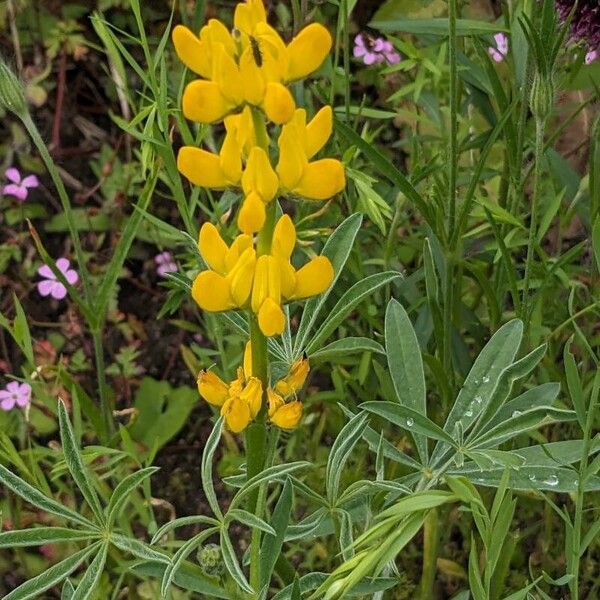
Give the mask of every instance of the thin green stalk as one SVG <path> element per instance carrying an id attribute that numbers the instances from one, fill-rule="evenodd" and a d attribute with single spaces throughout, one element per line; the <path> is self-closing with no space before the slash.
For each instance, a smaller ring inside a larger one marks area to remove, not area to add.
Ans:
<path id="1" fill-rule="evenodd" d="M 105 371 L 103 342 L 102 337 L 102 326 L 92 329 L 91 334 L 92 334 L 96 368 L 97 372 L 98 388 L 100 400 L 100 408 L 103 426 L 103 430 L 100 434 L 102 443 L 106 444 L 113 432 L 113 425 L 112 412 L 106 379 Z"/>
<path id="2" fill-rule="evenodd" d="M 433 597 L 433 588 L 437 567 L 437 559 L 439 543 L 439 513 L 438 509 L 432 509 L 426 516 L 424 524 L 424 530 L 423 561 L 422 574 L 419 589 L 419 597 L 423 600 L 428 600 Z"/>
<path id="3" fill-rule="evenodd" d="M 588 409 L 584 432 L 583 433 L 583 446 L 579 468 L 579 472 L 573 528 L 572 554 L 571 561 L 571 574 L 573 578 L 570 582 L 570 590 L 572 600 L 578 600 L 579 596 L 579 568 L 581 556 L 581 531 L 584 506 L 585 487 L 586 479 L 588 476 L 588 459 L 590 454 L 592 435 L 592 430 L 594 425 L 599 404 L 600 380 L 600 371 L 596 371 Z"/>
<path id="4" fill-rule="evenodd" d="M 531 202 L 531 213 L 529 229 L 529 233 L 522 299 L 522 317 L 525 323 L 526 331 L 528 328 L 529 315 L 531 308 L 529 295 L 531 279 L 531 273 L 537 235 L 537 227 L 542 171 L 542 164 L 545 127 L 546 123 L 545 119 L 537 118 L 536 123 L 535 150 L 534 161 L 535 159 L 533 196 Z"/>

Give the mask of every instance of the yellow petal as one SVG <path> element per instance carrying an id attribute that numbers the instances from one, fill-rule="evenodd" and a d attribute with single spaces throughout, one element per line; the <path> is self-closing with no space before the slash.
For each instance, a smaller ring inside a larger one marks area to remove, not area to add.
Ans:
<path id="1" fill-rule="evenodd" d="M 219 156 L 220 160 L 220 166 L 223 173 L 227 180 L 232 184 L 236 184 L 240 181 L 242 172 L 241 147 L 237 140 L 235 135 L 227 133 L 223 142 Z"/>
<path id="2" fill-rule="evenodd" d="M 257 314 L 262 304 L 268 296 L 268 257 L 264 255 L 257 258 L 253 285 L 251 303 L 252 311 Z"/>
<path id="3" fill-rule="evenodd" d="M 218 43 L 222 44 L 228 54 L 234 56 L 236 52 L 235 43 L 230 32 L 224 24 L 217 19 L 210 19 L 206 25 L 200 30 L 200 39 L 210 45 L 210 51 L 213 52 L 213 44 Z"/>
<path id="4" fill-rule="evenodd" d="M 269 255 L 268 257 L 268 297 L 275 301 L 278 305 L 281 301 L 281 280 L 280 261 L 276 258 Z"/>
<path id="5" fill-rule="evenodd" d="M 289 57 L 288 73 L 287 79 L 291 81 L 303 78 L 317 69 L 318 69 L 325 59 L 331 48 L 332 40 L 331 36 L 325 27 L 317 23 L 313 23 L 302 29 L 299 33 L 290 43 L 287 48 Z"/>
<path id="6" fill-rule="evenodd" d="M 255 192 L 251 192 L 245 199 L 238 213 L 237 224 L 239 229 L 246 234 L 251 234 L 259 232 L 262 228 L 264 224 L 266 216 L 266 212 L 265 205 L 260 196 Z"/>
<path id="7" fill-rule="evenodd" d="M 285 328 L 285 317 L 280 305 L 278 305 L 272 298 L 267 298 L 262 304 L 258 313 L 259 326 L 263 334 L 268 337 L 282 334 Z"/>
<path id="8" fill-rule="evenodd" d="M 261 105 L 265 96 L 266 86 L 265 78 L 261 68 L 256 62 L 256 58 L 250 45 L 242 54 L 240 58 L 240 64 L 239 69 L 241 78 L 244 83 L 243 90 L 243 94 L 244 100 L 250 104 L 257 106 Z"/>
<path id="9" fill-rule="evenodd" d="M 181 61 L 190 69 L 199 75 L 207 79 L 211 77 L 212 69 L 212 59 L 210 55 L 208 45 L 203 42 L 190 30 L 186 26 L 178 25 L 173 29 L 172 38 L 176 52 Z"/>
<path id="10" fill-rule="evenodd" d="M 229 185 L 228 181 L 222 169 L 219 156 L 204 150 L 190 146 L 184 146 L 179 151 L 177 159 L 177 166 L 179 171 L 194 184 L 201 187 L 212 188 L 223 188 Z"/>
<path id="11" fill-rule="evenodd" d="M 247 402 L 238 396 L 236 396 L 226 401 L 221 408 L 221 414 L 224 418 L 227 428 L 234 433 L 238 433 L 242 431 L 247 427 L 251 420 L 250 408 Z"/>
<path id="12" fill-rule="evenodd" d="M 296 231 L 293 223 L 289 215 L 285 214 L 276 223 L 273 233 L 271 250 L 271 254 L 286 261 L 290 259 L 296 243 Z"/>
<path id="13" fill-rule="evenodd" d="M 245 346 L 244 350 L 243 361 L 243 369 L 244 373 L 247 378 L 251 377 L 253 372 L 252 369 L 252 348 L 251 341 L 248 341 Z"/>
<path id="14" fill-rule="evenodd" d="M 261 147 L 254 147 L 251 151 L 242 178 L 242 186 L 245 194 L 249 195 L 251 191 L 257 192 L 265 203 L 270 202 L 278 192 L 279 180 L 270 163 L 267 153 Z"/>
<path id="15" fill-rule="evenodd" d="M 255 377 L 251 377 L 246 386 L 239 396 L 243 399 L 246 400 L 250 408 L 250 413 L 253 419 L 256 417 L 260 410 L 262 405 L 262 385 L 260 380 Z"/>
<path id="16" fill-rule="evenodd" d="M 331 135 L 333 126 L 333 119 L 331 106 L 323 106 L 306 127 L 306 155 L 308 159 L 312 158 L 325 144 Z"/>
<path id="17" fill-rule="evenodd" d="M 239 68 L 233 56 L 227 53 L 222 44 L 214 44 L 213 71 L 213 79 L 218 84 L 222 94 L 233 106 L 237 106 L 242 103 L 244 96 L 244 92 L 245 82 L 242 80 Z"/>
<path id="18" fill-rule="evenodd" d="M 269 387 L 267 390 L 268 406 L 268 414 L 270 418 L 280 407 L 284 405 L 284 401 L 282 397 Z"/>
<path id="19" fill-rule="evenodd" d="M 209 403 L 216 406 L 222 406 L 229 396 L 229 386 L 213 372 L 204 370 L 199 373 L 197 381 L 197 385 L 200 396 Z"/>
<path id="20" fill-rule="evenodd" d="M 292 395 L 298 390 L 302 388 L 304 384 L 310 369 L 308 359 L 305 357 L 294 362 L 286 376 L 276 384 L 275 388 L 278 393 L 285 397 Z"/>
<path id="21" fill-rule="evenodd" d="M 327 158 L 309 163 L 305 168 L 302 176 L 294 191 L 303 197 L 316 200 L 325 200 L 330 198 L 344 189 L 346 184 L 344 167 L 342 163 L 335 159 Z"/>
<path id="22" fill-rule="evenodd" d="M 235 266 L 241 256 L 247 248 L 253 248 L 253 241 L 251 236 L 243 234 L 237 236 L 231 245 L 225 256 L 225 265 L 227 272 L 230 272 Z"/>
<path id="23" fill-rule="evenodd" d="M 192 291 L 192 297 L 202 309 L 212 312 L 218 312 L 233 309 L 235 306 L 231 299 L 229 283 L 224 277 L 213 271 L 204 271 L 199 274 L 193 282 Z"/>
<path id="24" fill-rule="evenodd" d="M 263 108 L 268 118 L 273 122 L 277 124 L 282 124 L 286 123 L 293 117 L 295 109 L 295 102 L 289 90 L 281 83 L 269 81 L 264 92 Z"/>
<path id="25" fill-rule="evenodd" d="M 296 274 L 296 286 L 292 299 L 301 299 L 320 294 L 330 286 L 334 276 L 333 268 L 329 259 L 324 256 L 318 256 L 302 267 Z"/>
<path id="26" fill-rule="evenodd" d="M 252 35 L 256 26 L 260 23 L 266 21 L 266 12 L 262 0 L 248 0 L 245 2 L 241 2 L 237 4 L 234 15 L 234 26 L 241 31 L 249 35 Z"/>
<path id="27" fill-rule="evenodd" d="M 228 250 L 227 246 L 216 227 L 211 222 L 205 222 L 201 228 L 199 236 L 198 246 L 201 256 L 209 267 L 218 273 L 225 274 L 226 270 L 225 257 Z"/>
<path id="28" fill-rule="evenodd" d="M 280 258 L 276 258 L 279 264 L 281 283 L 281 294 L 284 298 L 288 298 L 292 296 L 296 287 L 296 272 L 289 260 L 285 260 Z"/>
<path id="29" fill-rule="evenodd" d="M 230 293 L 234 304 L 238 307 L 243 307 L 249 299 L 252 288 L 256 261 L 254 248 L 247 248 L 238 261 L 228 277 L 230 280 Z"/>
<path id="30" fill-rule="evenodd" d="M 303 407 L 301 401 L 293 401 L 282 406 L 274 412 L 274 413 L 270 418 L 271 422 L 282 429 L 293 429 L 298 425 L 302 417 Z"/>
<path id="31" fill-rule="evenodd" d="M 293 191 L 301 180 L 305 168 L 308 163 L 303 147 L 299 140 L 300 133 L 296 125 L 293 121 L 283 126 L 278 140 L 279 150 L 279 161 L 277 165 L 277 172 L 281 186 L 284 190 Z"/>
<path id="32" fill-rule="evenodd" d="M 219 85 L 215 81 L 195 80 L 187 85 L 184 92 L 182 102 L 183 112 L 185 117 L 191 120 L 202 123 L 210 123 L 221 120 L 235 105 L 224 96 Z"/>

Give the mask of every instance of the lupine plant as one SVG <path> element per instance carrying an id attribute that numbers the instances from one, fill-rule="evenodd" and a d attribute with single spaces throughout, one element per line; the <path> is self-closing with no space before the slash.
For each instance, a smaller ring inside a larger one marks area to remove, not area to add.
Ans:
<path id="1" fill-rule="evenodd" d="M 7 600 L 47 597 L 82 599 L 137 597 L 302 600 L 438 598 L 440 573 L 457 581 L 455 600 L 528 600 L 598 593 L 596 557 L 600 524 L 589 494 L 600 490 L 599 423 L 600 373 L 594 323 L 579 327 L 582 316 L 598 316 L 597 277 L 600 266 L 599 120 L 592 126 L 588 178 L 572 191 L 574 175 L 552 148 L 565 123 L 550 134 L 558 87 L 570 85 L 596 61 L 598 11 L 590 2 L 509 1 L 500 20 L 490 23 L 463 18 L 463 2 L 449 0 L 447 17 L 407 19 L 388 1 L 364 30 L 351 32 L 349 22 L 357 2 L 308 3 L 291 0 L 291 35 L 278 32 L 263 0 L 246 0 L 204 22 L 204 1 L 180 8 L 183 24 L 174 25 L 175 8 L 165 29 L 153 42 L 140 0 L 128 0 L 134 35 L 109 22 L 101 5 L 90 21 L 104 51 L 123 114 L 111 116 L 137 151 L 128 155 L 139 171 L 137 198 L 105 263 L 86 250 L 77 213 L 27 104 L 23 84 L 5 62 L 0 63 L 0 101 L 29 135 L 57 192 L 74 255 L 54 260 L 32 220 L 27 229 L 38 253 L 36 294 L 59 307 L 69 302 L 81 317 L 94 361 L 97 394 L 90 394 L 75 376 L 77 361 L 43 365 L 19 295 L 10 299 L 12 319 L 0 313 L 0 325 L 24 359 L 0 394 L 0 409 L 25 425 L 19 441 L 0 431 L 1 549 L 20 559 L 29 547 L 60 547 L 62 554 L 5 594 Z M 167 292 L 160 320 L 187 306 L 196 321 L 173 320 L 192 341 L 180 353 L 195 378 L 195 389 L 144 378 L 133 396 L 123 383 L 141 377 L 139 346 L 126 344 L 105 366 L 107 326 L 132 247 L 149 239 L 148 229 L 162 240 L 147 260 L 158 288 Z M 198 472 L 188 480 L 201 509 L 182 516 L 169 501 L 158 498 L 160 451 L 189 422 L 202 447 L 188 452 Z M 386 101 L 413 103 L 414 113 L 397 104 L 388 112 L 352 98 L 351 71 L 357 64 L 397 86 Z M 586 234 L 584 240 L 556 253 L 547 239 L 551 225 L 563 226 L 560 207 L 566 192 Z M 369 123 L 391 118 L 412 118 L 409 143 L 396 143 L 411 159 L 400 169 L 394 153 L 381 151 L 386 128 Z M 549 556 L 553 534 L 565 542 L 560 564 L 519 553 L 520 536 L 539 536 Z M 58 430 L 59 441 L 31 448 L 28 412 L 38 407 Z M 22 201 L 39 182 L 11 167 L 4 193 Z M 461 536 L 464 557 L 443 558 L 440 546 L 450 530 Z M 177 212 L 177 227 L 156 215 L 164 197 Z M 518 515 L 519 502 L 538 506 L 535 524 Z M 564 76 L 565 55 L 576 65 Z M 593 100 L 578 105 L 569 123 Z M 48 395 L 50 379 L 61 388 Z"/>

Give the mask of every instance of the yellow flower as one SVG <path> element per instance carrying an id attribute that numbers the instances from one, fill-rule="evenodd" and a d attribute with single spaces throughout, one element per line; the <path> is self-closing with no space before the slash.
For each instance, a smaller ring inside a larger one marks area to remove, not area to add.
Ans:
<path id="1" fill-rule="evenodd" d="M 287 375 L 276 383 L 275 387 L 275 391 L 284 397 L 286 397 L 294 394 L 303 387 L 310 369 L 308 359 L 304 357 L 293 363 Z"/>
<path id="2" fill-rule="evenodd" d="M 269 387 L 267 394 L 269 407 L 268 412 L 271 422 L 277 426 L 284 429 L 293 429 L 298 425 L 301 419 L 303 411 L 303 407 L 301 402 L 297 400 L 286 403 L 281 395 L 278 394 Z"/>
<path id="3" fill-rule="evenodd" d="M 237 236 L 229 248 L 221 237 L 215 226 L 210 223 L 205 223 L 201 229 L 199 237 L 199 249 L 203 258 L 210 269 L 202 272 L 197 276 L 192 286 L 192 296 L 202 309 L 212 312 L 218 312 L 244 306 L 248 300 L 251 292 L 256 260 L 256 254 L 252 244 L 252 238 L 244 234 Z"/>
<path id="4" fill-rule="evenodd" d="M 293 267 L 290 260 L 296 241 L 296 232 L 289 215 L 283 215 L 275 225 L 270 253 L 257 257 L 250 235 L 240 234 L 228 248 L 214 225 L 206 222 L 201 229 L 199 239 L 199 251 L 210 269 L 199 273 L 192 286 L 192 296 L 202 309 L 213 312 L 250 307 L 258 317 L 259 326 L 265 336 L 281 335 L 285 327 L 285 317 L 281 307 L 284 302 L 302 299 L 319 294 L 326 290 L 332 282 L 334 274 L 330 260 L 323 256 L 315 257 L 298 270 Z"/>
<path id="5" fill-rule="evenodd" d="M 292 95 L 286 87 L 286 83 L 305 77 L 320 66 L 331 48 L 331 36 L 323 26 L 314 23 L 305 28 L 286 46 L 279 34 L 266 23 L 266 13 L 262 0 L 251 0 L 238 4 L 235 12 L 233 35 L 218 21 L 213 19 L 196 35 L 184 26 L 178 25 L 173 32 L 173 40 L 177 54 L 185 65 L 203 78 L 190 83 L 184 91 L 183 108 L 185 117 L 199 122 L 210 123 L 222 119 L 225 115 L 246 103 L 262 108 L 271 121 L 279 124 L 287 122 L 293 116 L 295 105 Z"/>
<path id="6" fill-rule="evenodd" d="M 251 308 L 258 317 L 259 326 L 264 335 L 271 336 L 283 333 L 285 326 L 285 317 L 281 307 L 282 302 L 302 299 L 319 294 L 326 290 L 332 282 L 334 274 L 330 261 L 324 256 L 315 257 L 297 271 L 291 264 L 290 260 L 296 241 L 296 231 L 289 215 L 282 215 L 274 229 L 270 254 L 261 256 L 257 259 L 251 298 Z"/>
<path id="7" fill-rule="evenodd" d="M 342 163 L 336 159 L 327 158 L 309 162 L 312 157 L 324 146 L 331 134 L 333 124 L 331 107 L 325 105 L 307 125 L 306 120 L 306 111 L 302 109 L 297 109 L 292 120 L 283 126 L 278 140 L 279 148 L 279 162 L 276 169 L 279 177 L 280 187 L 282 191 L 299 195 L 309 199 L 322 200 L 330 198 L 344 189 L 345 185 L 345 175 Z"/>
<path id="8" fill-rule="evenodd" d="M 244 430 L 251 421 L 256 417 L 260 410 L 262 402 L 262 385 L 259 379 L 253 376 L 243 368 L 238 368 L 237 378 L 228 385 L 211 371 L 201 371 L 198 377 L 198 389 L 201 397 L 211 404 L 221 407 L 221 414 L 224 418 L 227 427 L 234 433 L 238 433 Z"/>

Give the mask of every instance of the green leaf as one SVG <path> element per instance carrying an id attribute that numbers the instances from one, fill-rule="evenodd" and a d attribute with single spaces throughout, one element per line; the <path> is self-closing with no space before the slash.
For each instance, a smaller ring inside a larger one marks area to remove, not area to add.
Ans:
<path id="1" fill-rule="evenodd" d="M 223 422 L 223 417 L 219 417 L 212 430 L 207 441 L 202 455 L 201 468 L 201 477 L 203 489 L 210 507 L 214 514 L 219 520 L 223 520 L 223 515 L 219 506 L 214 488 L 213 479 L 213 457 L 221 437 Z"/>
<path id="2" fill-rule="evenodd" d="M 260 552 L 260 571 L 261 577 L 260 588 L 270 583 L 274 568 L 278 558 L 281 553 L 285 536 L 286 530 L 290 521 L 293 496 L 293 486 L 291 481 L 288 477 L 285 482 L 278 500 L 271 517 L 271 523 L 274 530 L 273 534 L 269 534 L 265 535 L 262 541 Z"/>
<path id="3" fill-rule="evenodd" d="M 109 543 L 105 542 L 101 547 L 98 553 L 89 565 L 79 583 L 72 597 L 72 600 L 88 600 L 94 597 L 94 592 L 97 586 L 103 573 L 107 555 Z"/>
<path id="4" fill-rule="evenodd" d="M 98 531 L 88 530 L 78 530 L 59 527 L 37 527 L 35 528 L 0 532 L 0 548 L 7 548 L 21 546 L 37 546 L 56 543 L 89 540 L 98 536 Z"/>
<path id="5" fill-rule="evenodd" d="M 514 226 L 525 230 L 525 228 L 522 222 L 517 219 L 509 212 L 493 201 L 483 196 L 479 196 L 474 199 L 476 203 L 485 208 L 495 217 L 496 221 Z"/>
<path id="6" fill-rule="evenodd" d="M 37 597 L 43 592 L 57 585 L 77 568 L 84 560 L 100 547 L 100 541 L 79 551 L 51 567 L 39 575 L 27 581 L 6 595 L 2 600 L 26 600 Z"/>
<path id="7" fill-rule="evenodd" d="M 359 408 L 378 415 L 409 432 L 415 431 L 427 437 L 442 441 L 454 447 L 456 446 L 456 442 L 451 436 L 432 421 L 423 415 L 407 407 L 398 404 L 394 402 L 380 401 L 370 401 L 361 404 Z"/>
<path id="8" fill-rule="evenodd" d="M 114 490 L 109 502 L 107 509 L 107 523 L 111 525 L 117 517 L 119 512 L 128 499 L 130 494 L 148 477 L 160 470 L 158 467 L 147 467 L 131 474 L 121 480 Z"/>
<path id="9" fill-rule="evenodd" d="M 458 497 L 452 492 L 437 490 L 416 492 L 409 496 L 400 500 L 377 515 L 377 521 L 379 522 L 391 517 L 395 517 L 399 518 L 409 514 L 438 507 L 444 504 L 455 502 Z M 361 545 L 360 538 L 356 542 L 357 547 Z"/>
<path id="10" fill-rule="evenodd" d="M 223 561 L 228 572 L 242 590 L 254 596 L 255 592 L 248 582 L 240 566 L 226 529 L 222 529 L 220 536 L 220 544 L 222 553 Z"/>
<path id="11" fill-rule="evenodd" d="M 13 300 L 15 308 L 15 315 L 12 332 L 15 340 L 30 364 L 35 366 L 35 362 L 32 345 L 32 340 L 25 312 L 17 296 L 13 293 Z"/>
<path id="12" fill-rule="evenodd" d="M 113 533 L 111 536 L 111 541 L 117 548 L 138 558 L 149 561 L 156 561 L 164 563 L 168 563 L 169 559 L 167 556 L 154 550 L 145 543 L 139 540 L 122 535 Z"/>
<path id="13" fill-rule="evenodd" d="M 75 589 L 69 579 L 66 579 L 64 582 L 61 595 L 61 600 L 72 600 L 73 595 L 75 591 Z"/>
<path id="14" fill-rule="evenodd" d="M 334 278 L 330 287 L 322 294 L 309 300 L 304 306 L 294 345 L 294 358 L 299 357 L 303 352 L 307 338 L 322 307 L 340 275 L 347 260 L 362 222 L 362 215 L 356 212 L 340 224 L 326 242 L 322 252 L 331 262 L 334 270 Z"/>
<path id="15" fill-rule="evenodd" d="M 361 438 L 364 431 L 368 423 L 368 416 L 364 413 L 359 413 L 349 421 L 340 432 L 336 438 L 329 454 L 327 462 L 325 485 L 326 483 L 327 496 L 330 506 L 335 506 L 338 495 L 340 477 L 351 452 L 356 444 Z"/>
<path id="16" fill-rule="evenodd" d="M 1 465 L 0 466 L 0 481 L 9 489 L 29 503 L 43 511 L 62 517 L 68 520 L 76 522 L 86 527 L 95 528 L 95 526 L 92 522 L 63 505 L 46 496 Z"/>
<path id="17" fill-rule="evenodd" d="M 499 375 L 507 367 L 512 364 L 520 345 L 523 333 L 523 325 L 520 320 L 514 319 L 504 325 L 495 333 L 476 359 L 461 389 L 444 425 L 444 432 L 453 433 L 458 421 L 464 419 L 473 403 L 484 407 L 488 404 L 495 389 Z M 430 463 L 433 467 L 438 464 L 444 453 L 445 449 L 444 444 L 438 444 L 433 452 Z"/>
<path id="18" fill-rule="evenodd" d="M 165 570 L 162 578 L 161 587 L 161 594 L 163 598 L 167 598 L 170 587 L 174 580 L 175 580 L 183 562 L 188 555 L 196 548 L 200 546 L 207 538 L 219 531 L 219 527 L 212 527 L 194 536 L 188 540 L 178 549 Z"/>
<path id="19" fill-rule="evenodd" d="M 393 299 L 388 304 L 385 317 L 385 339 L 387 359 L 390 373 L 398 399 L 401 405 L 406 406 L 425 416 L 427 411 L 425 379 L 420 347 L 414 329 L 406 311 L 400 303 Z M 412 433 L 418 453 L 422 463 L 426 464 L 428 459 L 427 440 L 423 436 Z"/>
<path id="20" fill-rule="evenodd" d="M 400 32 L 418 35 L 429 35 L 448 36 L 449 27 L 447 18 L 433 18 L 429 19 L 394 19 L 382 21 L 373 21 L 368 25 L 383 32 L 390 32 L 395 33 Z M 500 31 L 507 31 L 498 24 L 466 19 L 457 19 L 456 24 L 456 35 L 463 36 L 492 35 Z"/>
<path id="21" fill-rule="evenodd" d="M 592 234 L 592 241 L 597 270 L 600 271 L 600 216 L 597 216 L 593 227 Z"/>
<path id="22" fill-rule="evenodd" d="M 195 516 L 181 517 L 168 522 L 161 526 L 152 537 L 151 544 L 157 543 L 161 538 L 174 529 L 179 527 L 201 523 L 219 527 L 221 523 L 217 520 L 203 515 L 193 515 Z"/>
<path id="23" fill-rule="evenodd" d="M 317 349 L 335 330 L 344 320 L 349 312 L 351 311 L 365 298 L 381 287 L 401 277 L 400 273 L 393 271 L 389 271 L 369 276 L 353 285 L 350 289 L 346 291 L 334 307 L 306 347 L 306 353 L 309 355 Z"/>
<path id="24" fill-rule="evenodd" d="M 330 361 L 339 357 L 362 352 L 371 352 L 379 354 L 386 354 L 382 345 L 368 338 L 362 337 L 350 337 L 336 340 L 314 352 L 309 356 L 311 363 L 316 362 Z"/>
<path id="25" fill-rule="evenodd" d="M 567 384 L 572 403 L 575 409 L 580 427 L 585 431 L 586 423 L 586 409 L 583 388 L 581 380 L 574 357 L 570 350 L 572 337 L 565 345 L 563 353 L 563 359 Z"/>
<path id="26" fill-rule="evenodd" d="M 275 535 L 275 530 L 262 519 L 251 513 L 243 509 L 234 508 L 228 511 L 226 515 L 227 522 L 234 520 L 239 522 L 251 529 L 257 529 L 271 535 Z"/>
<path id="27" fill-rule="evenodd" d="M 74 481 L 99 522 L 104 523 L 105 521 L 102 509 L 97 495 L 91 483 L 87 469 L 82 460 L 81 456 L 67 413 L 66 408 L 63 401 L 59 399 L 58 406 L 58 413 L 60 428 L 61 439 L 65 461 Z"/>

